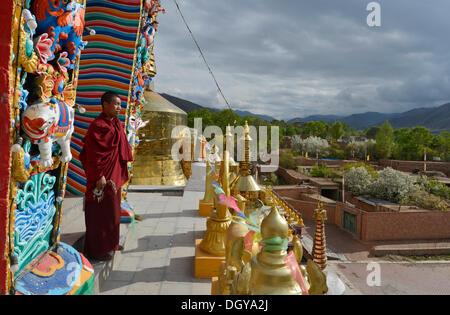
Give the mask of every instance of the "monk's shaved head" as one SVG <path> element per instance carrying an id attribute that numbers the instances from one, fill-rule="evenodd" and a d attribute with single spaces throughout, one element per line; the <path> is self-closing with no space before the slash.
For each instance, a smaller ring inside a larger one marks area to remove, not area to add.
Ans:
<path id="1" fill-rule="evenodd" d="M 115 98 L 119 98 L 120 99 L 119 95 L 113 92 L 109 91 L 108 91 L 104 93 L 101 98 L 101 102 L 102 106 L 106 103 L 111 103 Z"/>

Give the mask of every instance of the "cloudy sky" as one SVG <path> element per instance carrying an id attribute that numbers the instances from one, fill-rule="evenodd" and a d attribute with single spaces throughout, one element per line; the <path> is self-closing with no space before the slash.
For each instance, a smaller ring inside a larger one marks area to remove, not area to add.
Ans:
<path id="1" fill-rule="evenodd" d="M 450 100 L 450 0 L 421 1 L 417 0 L 380 0 L 381 14 L 381 27 L 369 27 L 367 21 L 369 0 L 177 0 L 188 23 L 232 108 L 270 115 L 278 119 L 287 119 L 317 114 L 330 114 L 343 115 L 373 111 L 388 113 L 405 111 L 413 108 L 438 106 Z M 226 109 L 226 105 L 216 87 L 172 0 L 160 0 L 167 13 L 158 15 L 159 27 L 154 50 L 158 74 L 155 79 L 156 91 L 183 98 L 204 106 Z"/>

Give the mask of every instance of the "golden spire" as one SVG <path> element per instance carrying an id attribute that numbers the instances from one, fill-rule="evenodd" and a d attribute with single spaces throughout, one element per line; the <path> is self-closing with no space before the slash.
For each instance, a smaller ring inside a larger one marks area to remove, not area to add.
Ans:
<path id="1" fill-rule="evenodd" d="M 312 254 L 313 260 L 322 270 L 326 268 L 327 264 L 326 245 L 325 230 L 325 226 L 324 221 L 327 220 L 327 215 L 326 211 L 323 207 L 323 203 L 319 200 L 318 208 L 314 210 L 313 219 L 317 220 L 316 224 L 316 228 L 314 237 L 313 250 Z"/>
<path id="2" fill-rule="evenodd" d="M 215 194 L 213 184 L 215 174 L 212 168 L 215 167 L 214 162 L 209 162 L 211 161 L 206 160 L 206 172 L 205 189 L 204 198 L 199 200 L 199 216 L 209 216 L 215 201 Z M 203 137 L 202 139 L 202 148 L 203 146 Z M 215 148 L 212 149 L 215 150 Z"/>
<path id="3" fill-rule="evenodd" d="M 229 187 L 231 187 L 233 183 L 236 179 L 238 175 L 239 171 L 239 164 L 235 161 L 233 157 L 234 155 L 234 138 L 232 133 L 231 132 L 231 127 L 229 124 L 226 128 L 225 141 L 225 147 L 228 151 L 230 155 L 229 158 Z"/>
<path id="4" fill-rule="evenodd" d="M 231 221 L 231 217 L 228 210 L 228 207 L 218 202 L 218 198 L 216 194 L 215 199 L 215 206 L 212 210 L 211 215 L 207 221 L 207 229 L 204 237 L 199 245 L 202 250 L 212 255 L 221 256 L 225 256 L 226 242 L 226 233 Z M 225 186 L 228 185 L 229 159 L 229 155 L 228 151 L 224 151 L 224 158 L 221 169 L 221 184 L 226 196 L 230 196 L 229 188 Z"/>
<path id="5" fill-rule="evenodd" d="M 245 121 L 244 129 L 244 133 L 245 157 L 245 161 L 242 162 L 241 171 L 242 176 L 247 176 L 251 174 L 250 165 L 250 149 L 249 144 L 252 139 L 250 136 L 250 132 L 249 127 L 247 121 Z"/>
<path id="6" fill-rule="evenodd" d="M 259 196 L 259 192 L 261 189 L 251 174 L 250 165 L 250 157 L 249 142 L 252 140 L 249 133 L 249 126 L 246 120 L 244 127 L 244 131 L 245 157 L 244 161 L 239 161 L 239 174 L 232 184 L 231 189 L 233 196 L 240 194 L 248 200 L 248 202 L 246 205 L 246 210 L 245 215 L 248 217 L 250 213 L 259 209 L 262 205 L 260 201 L 258 200 Z"/>

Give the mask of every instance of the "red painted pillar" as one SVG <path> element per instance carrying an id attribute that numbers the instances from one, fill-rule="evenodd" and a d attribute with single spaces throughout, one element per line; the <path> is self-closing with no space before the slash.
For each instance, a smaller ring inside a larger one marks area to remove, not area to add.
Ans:
<path id="1" fill-rule="evenodd" d="M 3 0 L 0 9 L 0 20 L 2 25 L 0 28 L 0 295 L 6 294 L 7 282 L 7 275 L 6 244 L 8 232 L 7 230 L 8 224 L 8 200 L 10 169 L 10 125 L 11 127 L 10 117 L 9 90 L 10 92 L 9 70 L 11 51 L 11 29 L 14 1 L 12 0 Z"/>

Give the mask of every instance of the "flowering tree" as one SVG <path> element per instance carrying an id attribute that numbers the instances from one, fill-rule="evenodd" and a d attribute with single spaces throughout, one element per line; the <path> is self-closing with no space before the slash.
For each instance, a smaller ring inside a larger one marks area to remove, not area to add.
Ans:
<path id="1" fill-rule="evenodd" d="M 385 200 L 401 204 L 412 204 L 429 209 L 447 211 L 449 206 L 447 199 L 450 193 L 447 187 L 444 188 L 424 178 L 420 177 L 411 176 L 405 173 L 388 168 L 378 172 L 378 176 L 374 176 L 363 166 L 349 168 L 344 174 L 345 185 L 347 190 L 356 195 L 362 195 L 366 194 L 376 198 Z"/>
<path id="2" fill-rule="evenodd" d="M 370 189 L 370 194 L 375 197 L 380 199 L 387 200 L 393 202 L 399 203 L 403 201 L 410 195 L 416 192 L 419 188 L 415 185 L 415 181 L 414 177 L 400 171 L 397 171 L 389 167 L 377 173 L 380 175 L 372 183 Z"/>
<path id="3" fill-rule="evenodd" d="M 352 193 L 352 194 L 359 195 L 369 194 L 370 190 L 370 187 L 372 183 L 372 178 L 368 171 L 364 167 L 360 166 L 361 167 L 355 167 L 351 168 L 346 172 L 344 174 L 344 178 L 346 189 Z"/>
<path id="4" fill-rule="evenodd" d="M 327 151 L 329 147 L 328 141 L 319 137 L 312 136 L 305 139 L 303 139 L 299 136 L 294 136 L 292 142 L 292 149 L 295 150 L 299 150 L 305 152 L 314 153 L 318 152 L 317 153 L 321 154 Z"/>

